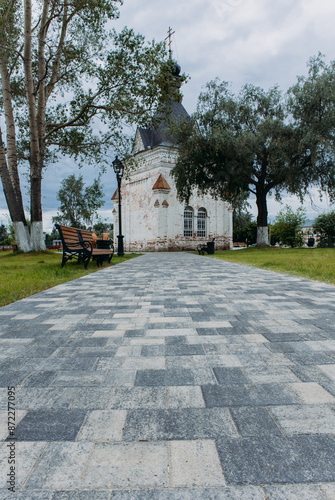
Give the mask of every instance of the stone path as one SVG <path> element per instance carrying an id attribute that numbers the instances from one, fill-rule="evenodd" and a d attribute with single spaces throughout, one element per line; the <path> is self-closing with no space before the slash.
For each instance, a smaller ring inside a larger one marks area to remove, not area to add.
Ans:
<path id="1" fill-rule="evenodd" d="M 194 500 L 335 499 L 335 287 L 188 254 L 149 254 L 60 286 L 0 309 L 0 430 L 1 436 L 0 499 L 33 500 L 108 500 Z M 8 436 L 7 414 L 8 386 L 15 386 L 16 440 Z M 15 455 L 15 494 L 7 490 L 10 467 L 8 460 L 11 450 Z"/>

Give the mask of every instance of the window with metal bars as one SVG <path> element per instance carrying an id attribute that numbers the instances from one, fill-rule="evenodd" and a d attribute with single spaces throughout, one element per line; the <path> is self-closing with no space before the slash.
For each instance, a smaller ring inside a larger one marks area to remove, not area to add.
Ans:
<path id="1" fill-rule="evenodd" d="M 187 207 L 184 211 L 184 237 L 192 237 L 193 235 L 193 210 L 191 207 Z"/>
<path id="2" fill-rule="evenodd" d="M 206 211 L 204 208 L 200 208 L 198 211 L 197 218 L 197 237 L 206 237 Z"/>

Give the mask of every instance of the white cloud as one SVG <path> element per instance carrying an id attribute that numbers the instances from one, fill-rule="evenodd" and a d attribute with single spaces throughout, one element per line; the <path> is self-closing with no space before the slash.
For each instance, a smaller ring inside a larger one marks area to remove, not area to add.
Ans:
<path id="1" fill-rule="evenodd" d="M 232 88 L 237 93 L 246 82 L 258 85 L 266 89 L 278 83 L 284 91 L 294 83 L 298 74 L 306 74 L 306 62 L 310 56 L 315 55 L 320 51 L 326 54 L 328 60 L 334 59 L 335 35 L 334 25 L 335 13 L 335 0 L 262 0 L 169 0 L 126 0 L 120 10 L 121 15 L 118 21 L 110 24 L 119 30 L 126 25 L 141 33 L 148 39 L 162 40 L 166 37 L 169 26 L 176 32 L 173 38 L 173 52 L 183 70 L 190 75 L 191 80 L 183 87 L 185 108 L 191 113 L 195 111 L 197 99 L 202 87 L 217 76 L 232 83 Z M 48 212 L 56 212 L 57 203 L 56 196 L 61 180 L 71 173 L 83 173 L 85 183 L 90 184 L 98 171 L 88 166 L 81 171 L 69 160 L 65 160 L 47 169 L 43 183 L 43 203 L 46 225 Z M 105 209 L 111 209 L 110 198 L 117 186 L 112 172 L 108 172 L 103 178 L 107 203 Z M 276 212 L 282 208 L 269 200 L 269 213 Z M 6 208 L 2 196 L 0 202 L 0 209 Z M 298 203 L 289 197 L 283 202 Z"/>

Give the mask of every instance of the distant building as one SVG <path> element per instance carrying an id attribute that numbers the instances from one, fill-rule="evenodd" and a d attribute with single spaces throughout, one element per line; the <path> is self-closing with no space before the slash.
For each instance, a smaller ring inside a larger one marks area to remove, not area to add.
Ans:
<path id="1" fill-rule="evenodd" d="M 182 118 L 190 118 L 182 104 L 177 102 L 170 102 L 166 107 L 166 112 L 158 117 L 148 128 L 138 128 L 136 133 L 133 154 L 138 166 L 122 184 L 121 198 L 122 204 L 122 230 L 124 237 L 124 251 L 172 251 L 196 249 L 197 245 L 209 241 L 215 236 L 215 249 L 232 249 L 232 208 L 228 203 L 214 199 L 208 195 L 191 197 L 187 207 L 177 200 L 177 192 L 171 172 L 178 158 L 178 148 L 174 139 L 169 132 L 169 124 L 172 120 L 178 121 Z M 118 192 L 116 191 L 112 198 L 114 206 L 114 227 L 118 228 Z M 180 67 L 176 64 L 173 75 L 179 79 Z"/>
<path id="2" fill-rule="evenodd" d="M 307 245 L 309 238 L 314 238 L 315 241 L 315 245 L 317 245 L 319 241 L 319 237 L 318 236 L 314 234 L 314 230 L 313 225 L 314 221 L 308 219 L 302 227 L 301 230 L 302 231 L 304 244 L 306 244 Z"/>

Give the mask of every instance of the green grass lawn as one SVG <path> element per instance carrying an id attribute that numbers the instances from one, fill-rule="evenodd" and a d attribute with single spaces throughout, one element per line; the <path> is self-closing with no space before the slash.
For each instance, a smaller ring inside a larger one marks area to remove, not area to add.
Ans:
<path id="1" fill-rule="evenodd" d="M 261 268 L 328 283 L 335 284 L 335 248 L 323 249 L 293 248 L 279 248 L 275 247 L 263 248 L 250 247 L 247 249 L 229 251 L 216 251 L 213 257 L 214 258 Z"/>
<path id="2" fill-rule="evenodd" d="M 63 269 L 61 267 L 62 253 L 49 251 L 47 252 L 22 254 L 24 253 L 0 252 L 0 307 L 5 305 L 62 283 L 64 283 L 88 274 L 133 258 L 140 254 L 127 254 L 122 257 L 114 255 L 110 264 L 105 262 L 102 267 L 98 268 L 96 262 L 90 262 L 87 270 L 85 270 L 83 264 L 79 264 L 75 261 L 68 261 Z"/>

